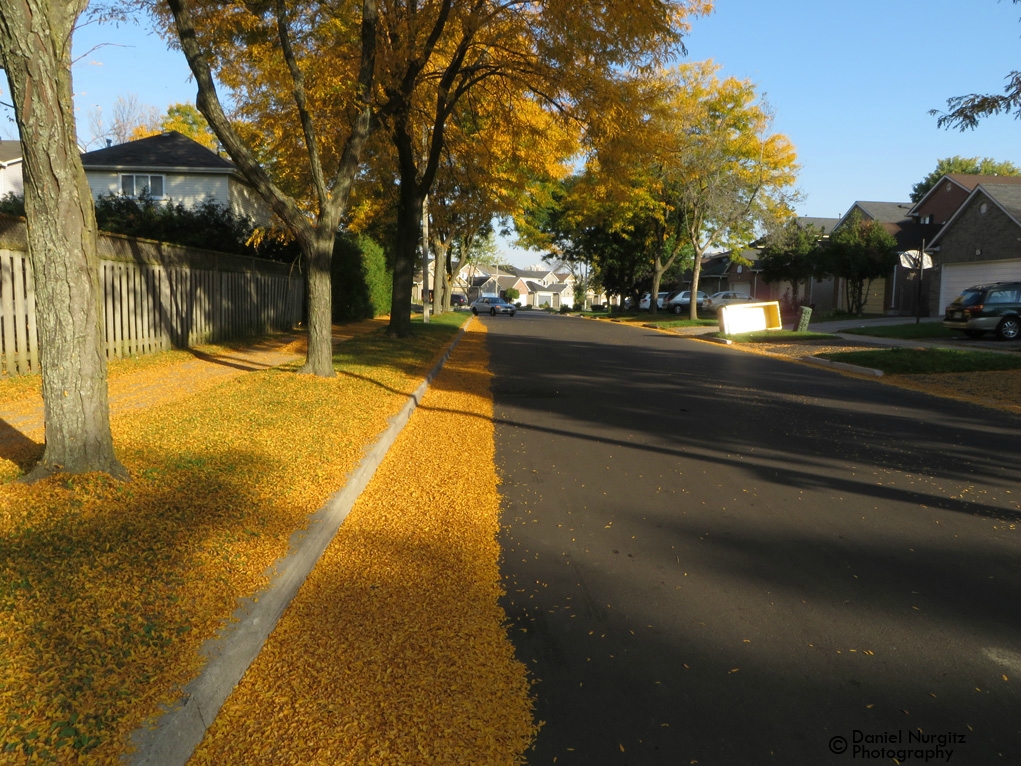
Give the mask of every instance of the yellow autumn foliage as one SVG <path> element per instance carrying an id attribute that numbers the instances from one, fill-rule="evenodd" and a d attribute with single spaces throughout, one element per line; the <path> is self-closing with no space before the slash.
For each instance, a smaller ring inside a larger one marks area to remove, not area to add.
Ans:
<path id="1" fill-rule="evenodd" d="M 99 475 L 59 476 L 31 485 L 8 483 L 0 486 L 0 763 L 116 763 L 127 749 L 129 733 L 156 714 L 201 667 L 200 646 L 225 624 L 239 600 L 267 585 L 266 570 L 287 550 L 289 537 L 338 488 L 425 373 L 453 332 L 436 327 L 399 346 L 377 333 L 343 353 L 341 373 L 332 380 L 298 375 L 288 368 L 246 373 L 175 400 L 112 418 L 116 448 L 134 480 L 121 484 Z M 492 592 L 499 580 L 491 571 L 492 587 L 473 579 L 465 581 L 466 591 Z M 416 530 L 408 528 L 402 553 L 415 553 Z M 507 650 L 491 632 L 489 645 L 503 662 Z M 358 362 L 363 352 L 390 359 L 385 363 Z M 379 679 L 370 676 L 355 683 L 368 689 Z M 479 612 L 479 619 L 497 619 L 492 609 Z M 393 560 L 390 569 L 415 565 Z M 433 541 L 423 537 L 423 550 L 432 550 Z M 372 635 L 386 641 L 385 626 Z M 485 569 L 464 570 L 473 578 Z"/>

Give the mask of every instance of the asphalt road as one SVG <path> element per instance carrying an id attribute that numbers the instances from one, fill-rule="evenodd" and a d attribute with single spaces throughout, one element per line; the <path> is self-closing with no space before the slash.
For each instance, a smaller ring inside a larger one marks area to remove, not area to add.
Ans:
<path id="1" fill-rule="evenodd" d="M 1021 764 L 1021 418 L 637 327 L 526 313 L 486 319 L 493 368 L 498 470 L 502 478 L 505 606 L 519 657 L 535 673 L 536 716 L 544 723 L 529 764 L 639 765 L 851 764 L 868 760 L 881 763 Z"/>

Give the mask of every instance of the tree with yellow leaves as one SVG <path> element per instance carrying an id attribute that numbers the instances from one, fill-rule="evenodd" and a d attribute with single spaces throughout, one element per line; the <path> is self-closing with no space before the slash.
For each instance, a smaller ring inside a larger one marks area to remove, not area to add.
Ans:
<path id="1" fill-rule="evenodd" d="M 216 137 L 203 116 L 193 105 L 185 103 L 178 103 L 170 105 L 165 114 L 152 124 L 141 124 L 135 128 L 132 134 L 132 140 L 173 131 L 180 133 L 214 151 L 219 147 Z"/>
<path id="2" fill-rule="evenodd" d="M 687 247 L 693 258 L 691 292 L 697 292 L 702 259 L 711 249 L 742 246 L 752 239 L 756 230 L 791 216 L 797 167 L 794 147 L 784 135 L 772 133 L 769 108 L 758 98 L 751 81 L 717 78 L 718 65 L 710 61 L 682 65 L 666 72 L 655 90 L 660 94 L 635 130 L 608 140 L 599 155 L 603 173 L 627 193 L 629 216 L 653 221 L 653 295 L 658 291 L 660 276 Z M 697 317 L 697 301 L 690 302 L 690 318 Z"/>
<path id="3" fill-rule="evenodd" d="M 198 86 L 197 106 L 227 153 L 299 243 L 302 251 L 307 286 L 308 354 L 301 371 L 324 377 L 333 376 L 331 287 L 330 268 L 335 239 L 346 213 L 350 192 L 361 165 L 361 151 L 370 133 L 378 19 L 376 0 L 348 0 L 333 4 L 301 4 L 285 0 L 212 2 L 207 0 L 172 0 L 154 7 L 158 24 L 183 50 Z M 229 117 L 219 97 L 217 81 L 227 89 L 236 107 Z"/>
<path id="4" fill-rule="evenodd" d="M 410 333 L 410 301 L 415 253 L 418 245 L 423 202 L 436 180 L 450 118 L 466 95 L 484 88 L 495 98 L 506 100 L 526 95 L 537 107 L 565 115 L 583 125 L 615 106 L 605 98 L 608 88 L 628 70 L 655 65 L 680 49 L 690 15 L 707 12 L 712 6 L 707 0 L 634 0 L 628 3 L 558 1 L 541 3 L 483 0 L 455 3 L 450 0 L 396 1 L 381 0 L 380 79 L 379 117 L 396 147 L 399 185 L 397 236 L 394 251 L 394 284 L 390 331 L 400 337 Z"/>

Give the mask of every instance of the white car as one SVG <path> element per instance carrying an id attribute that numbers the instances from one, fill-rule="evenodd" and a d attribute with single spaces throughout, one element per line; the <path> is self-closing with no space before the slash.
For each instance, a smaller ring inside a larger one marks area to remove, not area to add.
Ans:
<path id="1" fill-rule="evenodd" d="M 516 306 L 499 297 L 483 297 L 478 299 L 471 304 L 471 310 L 474 315 L 487 314 L 494 316 L 498 314 L 507 314 L 513 317 L 517 310 Z"/>
<path id="2" fill-rule="evenodd" d="M 721 307 L 738 303 L 745 303 L 756 302 L 757 299 L 745 293 L 730 291 L 722 291 L 714 294 L 708 298 L 704 304 L 704 309 L 715 312 Z"/>
<path id="3" fill-rule="evenodd" d="M 647 311 L 651 309 L 651 293 L 644 293 L 641 298 L 638 305 L 639 310 Z M 669 291 L 658 292 L 657 305 L 657 309 L 663 309 L 666 300 L 669 296 Z"/>

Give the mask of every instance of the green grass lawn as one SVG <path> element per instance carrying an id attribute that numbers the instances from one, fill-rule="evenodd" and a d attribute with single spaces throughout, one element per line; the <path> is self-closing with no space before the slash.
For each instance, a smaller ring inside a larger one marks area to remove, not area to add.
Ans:
<path id="1" fill-rule="evenodd" d="M 906 339 L 949 339 L 962 337 L 960 332 L 943 327 L 941 323 L 935 322 L 916 323 L 912 321 L 904 324 L 853 328 L 844 331 L 851 334 L 875 337 Z"/>
<path id="2" fill-rule="evenodd" d="M 1021 369 L 1021 357 L 989 352 L 941 349 L 914 349 L 892 348 L 821 354 L 820 358 L 881 370 L 886 374 L 897 375 L 981 372 Z"/>

